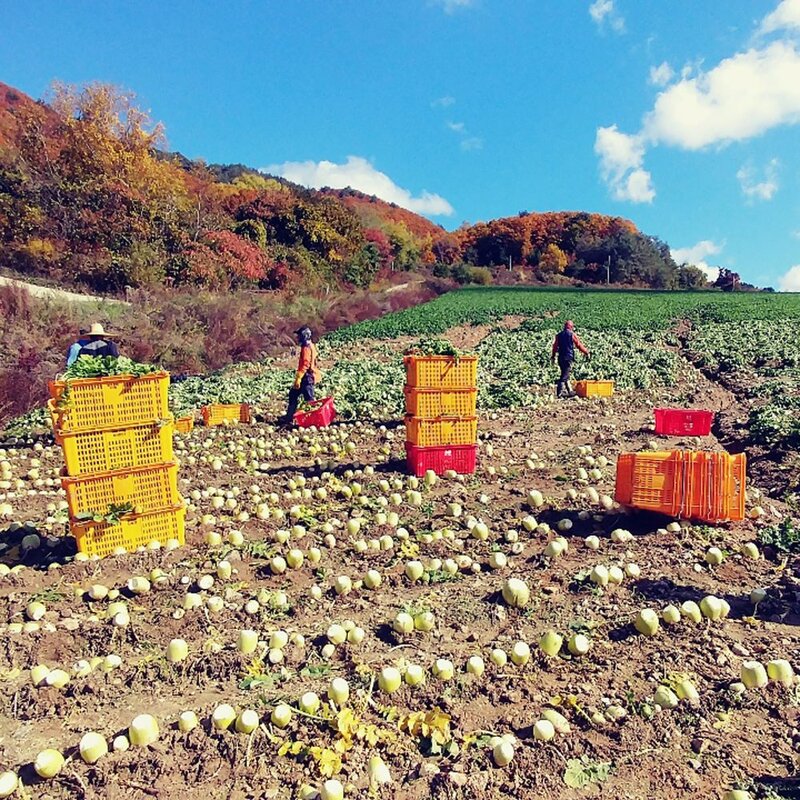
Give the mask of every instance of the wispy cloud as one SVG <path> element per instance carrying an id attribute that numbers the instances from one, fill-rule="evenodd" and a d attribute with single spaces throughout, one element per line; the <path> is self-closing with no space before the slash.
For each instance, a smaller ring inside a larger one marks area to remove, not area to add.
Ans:
<path id="1" fill-rule="evenodd" d="M 594 0 L 589 8 L 589 15 L 601 30 L 607 25 L 615 32 L 620 34 L 625 32 L 625 22 L 624 18 L 616 9 L 614 0 Z"/>
<path id="2" fill-rule="evenodd" d="M 771 200 L 779 189 L 778 173 L 780 164 L 778 158 L 772 158 L 761 172 L 749 162 L 741 167 L 735 175 L 739 181 L 742 192 L 749 203 Z"/>
<path id="3" fill-rule="evenodd" d="M 467 128 L 464 122 L 448 120 L 446 123 L 447 128 L 458 136 L 460 149 L 465 152 L 480 150 L 483 146 L 483 138 L 473 135 Z"/>
<path id="4" fill-rule="evenodd" d="M 684 248 L 676 248 L 671 250 L 671 255 L 677 264 L 689 264 L 695 266 L 703 271 L 706 275 L 708 280 L 715 281 L 719 274 L 719 267 L 709 265 L 707 262 L 707 257 L 719 254 L 722 250 L 724 245 L 716 243 L 710 240 L 702 240 L 694 245 Z"/>
<path id="5" fill-rule="evenodd" d="M 664 61 L 659 66 L 651 66 L 649 73 L 649 84 L 659 87 L 664 87 L 671 81 L 675 74 L 672 68 L 668 62 Z"/>
<path id="6" fill-rule="evenodd" d="M 457 12 L 477 5 L 478 0 L 431 0 L 434 4 L 443 8 L 446 14 L 453 14 Z"/>
<path id="7" fill-rule="evenodd" d="M 291 181 L 310 188 L 321 188 L 326 187 L 341 189 L 349 187 L 394 203 L 417 213 L 435 216 L 443 215 L 448 216 L 454 214 L 454 209 L 448 201 L 439 195 L 424 190 L 416 197 L 408 190 L 399 186 L 384 173 L 376 169 L 367 159 L 357 156 L 348 156 L 345 162 L 340 164 L 325 160 L 321 161 L 289 162 L 270 165 L 261 170 L 266 173 L 281 176 Z"/>
<path id="8" fill-rule="evenodd" d="M 450 95 L 446 95 L 431 101 L 431 107 L 435 108 L 439 107 L 444 108 L 450 107 L 456 103 L 456 99 Z"/>
<path id="9" fill-rule="evenodd" d="M 460 146 L 462 151 L 468 152 L 482 149 L 483 145 L 483 139 L 475 136 L 470 136 L 461 140 Z"/>

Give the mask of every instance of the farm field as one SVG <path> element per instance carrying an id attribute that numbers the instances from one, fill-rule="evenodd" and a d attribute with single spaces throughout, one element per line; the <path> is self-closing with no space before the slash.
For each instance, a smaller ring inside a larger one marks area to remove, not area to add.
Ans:
<path id="1" fill-rule="evenodd" d="M 335 779 L 349 798 L 722 798 L 734 788 L 771 800 L 796 796 L 800 769 L 800 687 L 796 680 L 740 691 L 742 664 L 786 659 L 800 671 L 800 524 L 797 520 L 800 428 L 800 296 L 630 293 L 480 289 L 451 293 L 428 304 L 335 332 L 321 342 L 324 390 L 334 393 L 342 420 L 324 431 L 287 432 L 274 429 L 293 366 L 293 356 L 175 383 L 170 394 L 173 410 L 183 414 L 211 401 L 254 403 L 255 423 L 176 434 L 180 492 L 188 501 L 187 546 L 90 561 L 74 559 L 58 482 L 62 453 L 37 432 L 39 412 L 9 426 L 0 455 L 0 585 L 0 769 L 17 771 L 25 785 L 15 796 L 62 798 L 287 798 L 336 797 Z M 477 474 L 417 483 L 404 474 L 402 351 L 424 337 L 441 337 L 479 356 L 479 458 Z M 621 508 L 611 502 L 619 453 L 681 447 L 748 452 L 750 481 L 745 522 L 699 525 Z M 549 344 L 565 318 L 573 318 L 593 357 L 577 364 L 575 378 L 614 378 L 619 391 L 609 399 L 554 400 Z M 712 435 L 699 439 L 654 436 L 651 410 L 659 405 L 704 408 L 718 412 Z M 76 750 L 84 734 L 95 731 L 112 744 L 140 713 L 155 716 L 161 733 L 153 745 L 112 751 L 90 766 Z M 636 632 L 638 613 L 701 601 L 710 594 L 730 604 L 728 618 L 664 620 L 652 637 Z M 249 733 L 215 727 L 211 717 L 222 704 L 258 713 L 259 725 Z M 68 758 L 53 780 L 37 779 L 31 763 L 49 747 Z M 511 578 L 524 580 L 531 596 L 521 608 L 510 605 L 501 590 Z M 499 736 L 513 745 L 513 760 L 501 768 L 492 757 Z M 38 665 L 66 684 L 35 686 L 30 670 Z M 621 571 L 606 585 L 590 576 L 597 565 Z M 183 712 L 195 712 L 200 724 L 186 733 L 176 723 Z M 588 640 L 588 653 L 576 656 L 567 645 L 578 635 Z M 563 638 L 562 647 L 539 647 L 549 631 Z M 560 535 L 569 546 L 558 555 L 551 543 Z"/>

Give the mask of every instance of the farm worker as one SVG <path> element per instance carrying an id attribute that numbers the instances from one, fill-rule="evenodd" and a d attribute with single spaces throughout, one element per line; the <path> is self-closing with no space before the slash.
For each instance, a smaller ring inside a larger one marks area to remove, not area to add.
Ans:
<path id="1" fill-rule="evenodd" d="M 563 330 L 557 334 L 552 346 L 551 363 L 555 363 L 557 356 L 560 375 L 557 385 L 557 397 L 566 396 L 571 397 L 575 396 L 569 385 L 570 374 L 575 357 L 576 348 L 588 358 L 590 353 L 574 331 L 574 322 L 568 319 L 565 323 Z"/>
<path id="2" fill-rule="evenodd" d="M 305 325 L 296 332 L 297 340 L 300 347 L 300 355 L 293 385 L 289 393 L 287 411 L 281 423 L 287 425 L 291 425 L 301 397 L 311 403 L 315 397 L 315 384 L 321 379 L 321 374 L 317 367 L 317 349 L 312 340 L 312 331 Z"/>
<path id="3" fill-rule="evenodd" d="M 67 367 L 71 366 L 78 357 L 78 354 L 83 346 L 89 343 L 88 333 L 88 329 L 82 328 L 79 331 L 79 337 L 69 348 L 67 354 L 66 365 Z"/>
<path id="4" fill-rule="evenodd" d="M 82 356 L 106 356 L 119 357 L 119 349 L 109 333 L 105 331 L 101 323 L 93 323 L 88 332 L 71 347 L 68 355 L 67 366 L 69 366 Z"/>

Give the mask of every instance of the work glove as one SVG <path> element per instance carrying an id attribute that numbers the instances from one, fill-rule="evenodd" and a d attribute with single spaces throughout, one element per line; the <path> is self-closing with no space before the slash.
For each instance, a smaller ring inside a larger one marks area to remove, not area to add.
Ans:
<path id="1" fill-rule="evenodd" d="M 301 387 L 301 380 L 295 380 L 293 387 L 295 390 L 299 390 Z"/>

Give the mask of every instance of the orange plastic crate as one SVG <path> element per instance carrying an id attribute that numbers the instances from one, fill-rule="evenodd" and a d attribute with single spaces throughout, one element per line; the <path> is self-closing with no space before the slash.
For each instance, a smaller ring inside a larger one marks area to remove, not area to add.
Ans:
<path id="1" fill-rule="evenodd" d="M 78 478 L 62 478 L 62 486 L 66 492 L 70 516 L 74 518 L 84 513 L 105 514 L 111 505 L 119 505 L 130 503 L 137 511 L 142 513 L 176 505 L 180 502 L 177 484 L 178 464 L 174 462 L 170 464 L 97 474 Z"/>
<path id="2" fill-rule="evenodd" d="M 247 423 L 251 422 L 251 413 L 249 404 L 211 404 L 200 409 L 205 426 L 215 426 L 238 422 Z"/>
<path id="3" fill-rule="evenodd" d="M 421 447 L 438 447 L 452 445 L 475 445 L 477 437 L 477 417 L 442 417 L 431 419 L 406 416 L 406 438 L 408 443 Z"/>
<path id="4" fill-rule="evenodd" d="M 684 482 L 685 487 L 682 515 L 688 518 L 711 522 L 740 521 L 744 519 L 745 511 L 746 458 L 744 454 L 731 455 L 723 452 L 683 452 L 685 473 Z"/>
<path id="5" fill-rule="evenodd" d="M 53 417 L 54 430 L 74 432 L 150 422 L 168 417 L 168 391 L 170 376 L 166 371 L 138 377 L 123 375 L 89 379 L 77 379 L 50 382 L 49 386 L 52 403 L 47 404 Z"/>
<path id="6" fill-rule="evenodd" d="M 449 356 L 423 356 L 409 355 L 404 357 L 404 363 L 406 367 L 406 386 L 416 388 L 441 389 L 466 389 L 475 388 L 477 384 L 477 356 L 462 356 L 457 358 Z"/>
<path id="7" fill-rule="evenodd" d="M 615 498 L 619 503 L 646 510 L 657 511 L 672 516 L 711 522 L 740 521 L 745 517 L 746 458 L 744 454 L 733 455 L 723 452 L 672 451 L 652 453 L 622 454 L 618 459 Z"/>
<path id="8" fill-rule="evenodd" d="M 63 450 L 67 474 L 73 477 L 111 472 L 145 466 L 162 465 L 173 461 L 173 422 L 152 423 L 82 432 L 60 432 L 55 438 Z"/>
<path id="9" fill-rule="evenodd" d="M 70 529 L 76 541 L 78 551 L 88 555 L 104 557 L 110 555 L 119 548 L 131 553 L 141 547 L 146 547 L 154 542 L 158 542 L 163 546 L 173 538 L 182 546 L 185 542 L 185 509 L 181 504 L 169 508 L 156 510 L 142 514 L 131 514 L 123 516 L 117 525 L 91 522 L 83 523 L 72 523 Z"/>
<path id="10" fill-rule="evenodd" d="M 175 430 L 180 433 L 185 434 L 191 432 L 194 427 L 194 418 L 191 416 L 186 416 L 175 419 Z"/>
<path id="11" fill-rule="evenodd" d="M 428 417 L 453 416 L 470 417 L 475 416 L 476 411 L 477 389 L 424 389 L 406 386 L 405 390 L 406 410 L 408 414 L 420 417 Z"/>
<path id="12" fill-rule="evenodd" d="M 612 396 L 614 392 L 614 381 L 604 380 L 583 380 L 575 382 L 575 392 L 581 397 L 589 397 L 596 396 L 605 397 Z"/>
<path id="13" fill-rule="evenodd" d="M 615 499 L 620 503 L 647 510 L 659 511 L 676 516 L 680 510 L 681 486 L 681 454 L 677 452 L 654 452 L 652 453 L 622 454 L 618 457 Z"/>

